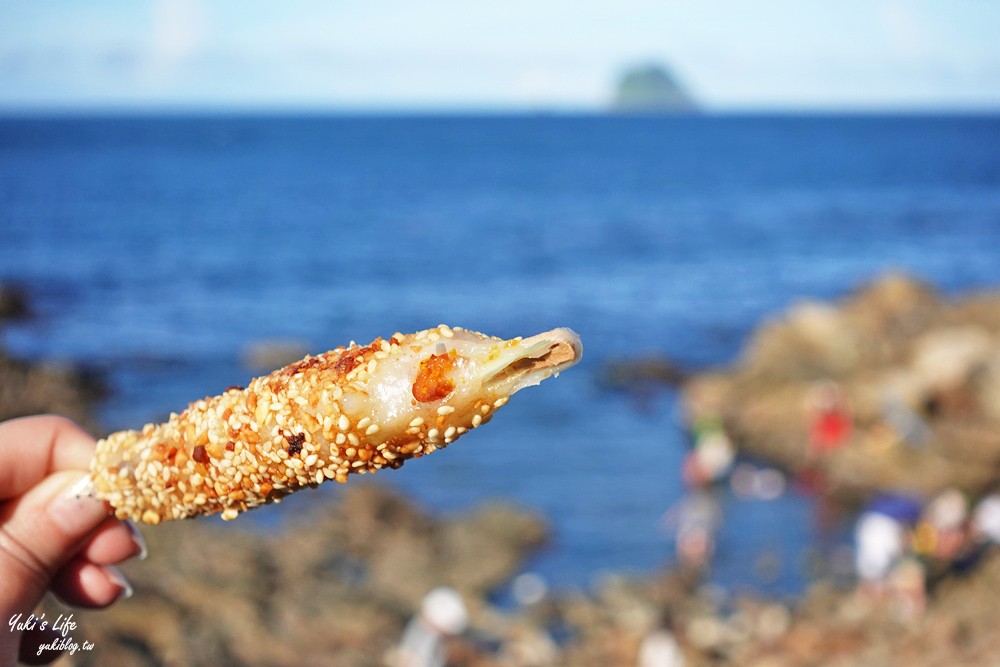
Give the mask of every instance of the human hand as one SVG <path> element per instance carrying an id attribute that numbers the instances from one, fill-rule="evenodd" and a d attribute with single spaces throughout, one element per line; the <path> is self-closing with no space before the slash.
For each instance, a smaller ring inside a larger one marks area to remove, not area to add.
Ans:
<path id="1" fill-rule="evenodd" d="M 94 440 L 69 420 L 52 416 L 25 417 L 0 423 L 0 619 L 7 627 L 0 626 L 0 666 L 13 665 L 18 658 L 29 664 L 44 664 L 58 657 L 57 651 L 45 651 L 38 655 L 39 646 L 60 636 L 49 628 L 20 631 L 10 621 L 20 613 L 27 619 L 49 589 L 68 604 L 99 609 L 131 595 L 131 587 L 114 565 L 135 556 L 145 557 L 145 545 L 133 525 L 113 518 L 102 501 L 79 495 L 80 483 L 85 482 L 94 450 Z"/>

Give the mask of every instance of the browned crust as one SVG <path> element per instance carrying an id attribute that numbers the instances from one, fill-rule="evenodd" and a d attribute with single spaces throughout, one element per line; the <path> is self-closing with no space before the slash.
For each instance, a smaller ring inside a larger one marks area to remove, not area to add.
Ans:
<path id="1" fill-rule="evenodd" d="M 433 408 L 432 417 L 416 419 L 402 429 L 384 430 L 369 417 L 352 417 L 343 406 L 344 395 L 363 391 L 374 368 L 404 345 L 431 341 L 451 330 L 441 327 L 408 336 L 397 334 L 388 340 L 378 339 L 363 347 L 354 345 L 304 359 L 253 381 L 244 389 L 233 387 L 220 395 L 197 401 L 162 425 L 148 425 L 140 431 L 120 431 L 99 442 L 92 473 L 97 496 L 110 502 L 117 516 L 150 523 L 218 512 L 227 520 L 250 508 L 277 500 L 296 489 L 331 479 L 344 483 L 349 475 L 402 466 L 404 461 L 436 450 L 489 419 L 506 398 L 484 398 L 460 413 L 445 402 Z"/>

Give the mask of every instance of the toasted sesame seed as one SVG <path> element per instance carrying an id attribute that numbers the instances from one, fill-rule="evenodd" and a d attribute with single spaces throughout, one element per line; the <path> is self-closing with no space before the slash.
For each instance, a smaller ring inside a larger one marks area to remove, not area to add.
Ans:
<path id="1" fill-rule="evenodd" d="M 379 423 L 354 406 L 367 405 L 372 373 L 399 353 L 415 359 L 432 350 L 446 352 L 451 343 L 445 343 L 462 329 L 441 325 L 434 329 L 380 341 L 356 355 L 347 377 L 342 373 L 331 383 L 329 372 L 348 348 L 342 348 L 304 360 L 290 372 L 287 368 L 251 381 L 246 389 L 230 389 L 220 396 L 194 402 L 163 425 L 146 425 L 141 432 L 115 433 L 107 439 L 114 454 L 101 457 L 99 445 L 95 471 L 99 497 L 111 503 L 117 517 L 157 521 L 218 512 L 228 519 L 304 485 L 315 485 L 328 478 L 344 483 L 350 474 L 365 474 L 383 467 L 396 468 L 407 458 L 418 458 L 442 448 L 488 419 L 491 410 L 507 403 L 507 397 L 478 398 L 460 424 L 448 416 L 458 411 L 454 405 L 442 405 L 433 413 L 398 423 Z M 290 456 L 287 434 L 304 434 L 300 449 Z M 411 440 L 403 446 L 392 444 L 403 430 Z M 510 343 L 484 336 L 497 351 Z M 175 443 L 176 460 L 163 448 Z M 387 436 L 371 437 L 388 430 Z"/>

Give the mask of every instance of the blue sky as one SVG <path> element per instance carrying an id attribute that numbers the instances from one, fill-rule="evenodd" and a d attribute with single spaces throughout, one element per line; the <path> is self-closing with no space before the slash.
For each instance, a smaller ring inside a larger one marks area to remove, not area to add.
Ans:
<path id="1" fill-rule="evenodd" d="M 717 110 L 791 109 L 852 110 L 887 109 L 1000 110 L 1000 3 L 993 0 L 507 0 L 503 2 L 370 0 L 366 2 L 215 0 L 0 0 L 0 108 L 155 107 L 324 108 L 346 110 L 589 110 L 607 103 L 616 74 L 625 65 L 649 61 L 667 63 L 706 108 Z"/>

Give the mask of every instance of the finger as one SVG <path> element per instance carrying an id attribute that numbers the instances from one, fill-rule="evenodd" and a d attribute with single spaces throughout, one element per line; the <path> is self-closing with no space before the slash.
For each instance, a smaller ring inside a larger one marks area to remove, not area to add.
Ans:
<path id="1" fill-rule="evenodd" d="M 131 558 L 145 559 L 147 553 L 145 542 L 141 534 L 130 521 L 122 521 L 109 517 L 102 522 L 85 544 L 80 555 L 87 560 L 98 565 L 117 564 Z"/>
<path id="2" fill-rule="evenodd" d="M 133 594 L 132 588 L 120 571 L 112 565 L 98 565 L 78 556 L 72 560 L 57 573 L 52 582 L 51 589 L 61 600 L 70 605 L 88 608 L 104 608 L 121 599 L 126 599 Z"/>
<path id="3" fill-rule="evenodd" d="M 52 416 L 38 416 L 16 419 L 0 423 L 0 500 L 16 497 L 28 490 L 52 472 L 71 469 L 88 470 L 94 453 L 95 440 L 67 418 Z"/>
<path id="4" fill-rule="evenodd" d="M 109 515 L 104 503 L 86 496 L 79 496 L 73 486 L 88 478 L 77 471 L 51 474 L 20 497 L 0 505 L 0 570 L 6 575 L 0 579 L 0 612 L 31 609 L 46 589 L 53 575 L 81 549 L 90 535 Z"/>

